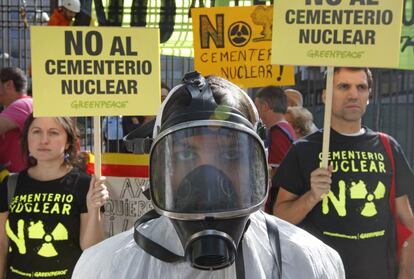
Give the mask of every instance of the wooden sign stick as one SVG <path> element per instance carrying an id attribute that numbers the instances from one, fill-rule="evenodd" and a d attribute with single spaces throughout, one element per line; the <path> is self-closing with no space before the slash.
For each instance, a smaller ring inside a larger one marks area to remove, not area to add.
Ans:
<path id="1" fill-rule="evenodd" d="M 322 156 L 322 168 L 328 168 L 329 147 L 330 143 L 331 116 L 332 106 L 333 85 L 333 81 L 334 67 L 330 65 L 327 70 L 327 78 L 325 104 L 324 120 L 323 133 Z"/>
<path id="2" fill-rule="evenodd" d="M 99 179 L 101 176 L 101 127 L 100 116 L 94 116 L 93 119 L 94 140 L 93 146 L 94 148 L 94 159 L 95 161 L 94 166 L 94 170 L 96 178 Z"/>

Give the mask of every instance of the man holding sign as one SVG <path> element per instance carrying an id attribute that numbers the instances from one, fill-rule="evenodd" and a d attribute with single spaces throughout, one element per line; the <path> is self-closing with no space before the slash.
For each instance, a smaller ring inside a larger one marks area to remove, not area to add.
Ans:
<path id="1" fill-rule="evenodd" d="M 333 83 L 331 132 L 328 169 L 321 168 L 322 130 L 294 143 L 278 170 L 274 183 L 280 188 L 273 214 L 292 223 L 297 224 L 313 234 L 338 251 L 344 263 L 347 278 L 358 279 L 369 279 L 412 278 L 412 262 L 414 239 L 412 235 L 402 245 L 401 254 L 397 253 L 395 221 L 391 202 L 395 201 L 396 215 L 405 226 L 414 232 L 414 219 L 408 198 L 414 177 L 400 146 L 394 139 L 389 138 L 392 152 L 386 151 L 386 145 L 377 133 L 361 124 L 361 120 L 366 110 L 373 81 L 369 68 L 353 68 L 339 67 L 334 70 Z M 395 181 L 395 198 L 391 191 Z"/>

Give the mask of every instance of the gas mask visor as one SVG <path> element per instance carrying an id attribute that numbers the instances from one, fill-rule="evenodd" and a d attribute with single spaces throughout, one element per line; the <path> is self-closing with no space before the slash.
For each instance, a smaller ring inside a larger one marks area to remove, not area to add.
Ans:
<path id="1" fill-rule="evenodd" d="M 175 219 L 184 220 L 201 220 L 210 218 L 219 219 L 224 219 L 248 215 L 259 209 L 265 200 L 267 193 L 267 164 L 262 142 L 256 133 L 243 125 L 226 121 L 214 120 L 201 120 L 179 124 L 162 132 L 153 146 L 150 157 L 150 185 L 151 196 L 155 209 L 162 215 Z"/>

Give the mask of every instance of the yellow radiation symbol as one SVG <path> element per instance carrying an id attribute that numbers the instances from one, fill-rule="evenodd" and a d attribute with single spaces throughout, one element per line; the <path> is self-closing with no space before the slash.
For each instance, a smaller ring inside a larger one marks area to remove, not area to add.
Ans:
<path id="1" fill-rule="evenodd" d="M 37 254 L 44 257 L 53 257 L 58 255 L 58 254 L 52 242 L 57 241 L 68 240 L 68 232 L 66 228 L 60 223 L 58 223 L 51 233 L 46 233 L 44 229 L 43 221 L 39 221 L 35 223 L 33 221 L 28 229 L 28 238 L 33 239 L 43 239 L 44 241 Z"/>
<path id="2" fill-rule="evenodd" d="M 380 199 L 384 198 L 386 190 L 385 186 L 382 182 L 378 182 L 376 189 L 373 193 L 369 193 L 364 182 L 360 180 L 358 183 L 352 182 L 352 185 L 350 189 L 350 195 L 351 199 L 365 199 L 366 201 L 364 207 L 361 212 L 361 216 L 362 215 L 366 217 L 371 217 L 377 214 L 376 207 L 374 201 Z"/>

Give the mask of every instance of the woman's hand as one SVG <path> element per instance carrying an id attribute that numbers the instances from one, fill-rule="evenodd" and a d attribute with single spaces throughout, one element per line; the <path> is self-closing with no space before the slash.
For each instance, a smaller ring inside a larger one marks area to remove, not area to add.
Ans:
<path id="1" fill-rule="evenodd" d="M 105 184 L 106 178 L 101 176 L 98 180 L 93 174 L 91 180 L 89 189 L 86 197 L 88 212 L 90 208 L 91 209 L 95 209 L 99 208 L 105 204 L 109 197 L 109 193 Z"/>

